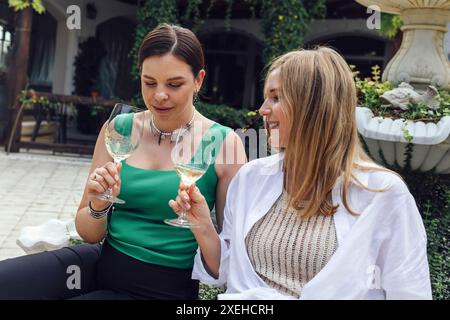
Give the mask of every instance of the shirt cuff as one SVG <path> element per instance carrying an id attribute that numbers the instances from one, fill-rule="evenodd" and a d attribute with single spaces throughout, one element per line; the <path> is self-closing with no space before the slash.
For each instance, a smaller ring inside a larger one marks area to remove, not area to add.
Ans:
<path id="1" fill-rule="evenodd" d="M 194 261 L 194 265 L 192 273 L 192 279 L 196 279 L 207 285 L 212 285 L 217 286 L 223 288 L 226 284 L 228 276 L 229 247 L 229 244 L 224 240 L 220 237 L 221 253 L 221 259 L 219 269 L 219 275 L 218 279 L 215 278 L 208 273 L 202 259 L 201 249 L 198 248 Z"/>

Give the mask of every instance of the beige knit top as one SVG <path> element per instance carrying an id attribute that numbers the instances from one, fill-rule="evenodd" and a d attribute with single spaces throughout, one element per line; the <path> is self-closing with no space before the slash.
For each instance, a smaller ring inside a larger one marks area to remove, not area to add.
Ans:
<path id="1" fill-rule="evenodd" d="M 288 197 L 285 190 L 266 215 L 254 224 L 245 239 L 247 252 L 251 262 L 256 272 L 265 282 L 269 286 L 284 294 L 299 297 L 305 284 L 313 278 L 326 264 L 337 248 L 337 239 L 333 216 L 327 216 L 319 215 L 306 219 L 299 218 L 296 209 L 287 207 Z"/>

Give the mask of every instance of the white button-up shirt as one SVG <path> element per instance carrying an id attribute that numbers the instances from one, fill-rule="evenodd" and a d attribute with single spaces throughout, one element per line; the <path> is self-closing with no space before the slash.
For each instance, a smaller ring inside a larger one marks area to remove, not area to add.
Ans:
<path id="1" fill-rule="evenodd" d="M 373 189 L 380 189 L 390 186 L 386 192 L 372 192 L 351 184 L 347 195 L 350 208 L 360 214 L 356 216 L 349 213 L 341 202 L 341 178 L 337 181 L 332 191 L 332 200 L 334 205 L 339 205 L 334 217 L 338 243 L 338 248 L 323 269 L 303 287 L 300 299 L 431 299 L 431 288 L 426 249 L 426 235 L 423 223 L 414 199 L 402 179 L 392 173 L 375 170 L 359 171 L 353 173 L 362 184 Z M 206 270 L 202 262 L 200 248 L 197 252 L 192 277 L 205 283 L 228 288 L 224 294 L 219 295 L 218 299 L 294 299 L 278 292 L 267 285 L 253 269 L 246 250 L 245 238 L 253 225 L 266 214 L 281 194 L 283 186 L 283 176 L 282 167 L 284 155 L 280 153 L 272 156 L 251 161 L 242 167 L 233 179 L 228 189 L 225 209 L 223 230 L 220 235 L 221 247 L 221 258 L 218 279 L 213 278 Z"/>

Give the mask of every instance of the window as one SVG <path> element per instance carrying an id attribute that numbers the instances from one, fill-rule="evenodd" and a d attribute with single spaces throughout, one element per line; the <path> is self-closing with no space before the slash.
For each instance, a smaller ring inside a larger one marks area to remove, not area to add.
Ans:
<path id="1" fill-rule="evenodd" d="M 220 31 L 206 34 L 200 39 L 205 49 L 206 71 L 207 72 L 202 96 L 202 100 L 215 104 L 225 104 L 237 108 L 258 109 L 262 100 L 262 85 L 261 81 L 263 65 L 262 58 L 262 45 L 256 38 L 236 31 L 228 32 Z"/>
<path id="2" fill-rule="evenodd" d="M 3 69 L 6 65 L 6 59 L 8 52 L 10 49 L 12 42 L 12 33 L 7 30 L 5 25 L 1 24 L 0 25 L 0 69 Z"/>

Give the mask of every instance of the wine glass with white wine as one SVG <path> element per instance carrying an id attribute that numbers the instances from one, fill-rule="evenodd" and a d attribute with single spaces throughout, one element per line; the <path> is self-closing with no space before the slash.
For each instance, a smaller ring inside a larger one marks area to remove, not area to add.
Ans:
<path id="1" fill-rule="evenodd" d="M 136 107 L 121 103 L 117 103 L 114 107 L 109 118 L 106 123 L 105 134 L 105 141 L 106 149 L 113 159 L 116 166 L 117 167 L 120 162 L 128 158 L 138 147 L 143 135 L 145 115 L 144 110 Z M 121 204 L 125 203 L 125 201 L 118 198 L 113 195 L 112 188 L 110 188 L 103 193 L 96 196 L 97 198 L 109 202 Z"/>
<path id="2" fill-rule="evenodd" d="M 212 144 L 204 140 L 197 144 L 189 129 L 180 129 L 180 130 L 177 136 L 176 143 L 172 151 L 172 159 L 176 171 L 183 183 L 188 187 L 201 178 L 207 171 L 212 161 Z M 194 228 L 199 227 L 198 225 L 188 221 L 186 217 L 186 211 L 184 209 L 179 217 L 174 219 L 167 219 L 163 221 L 170 225 L 183 228 Z"/>

